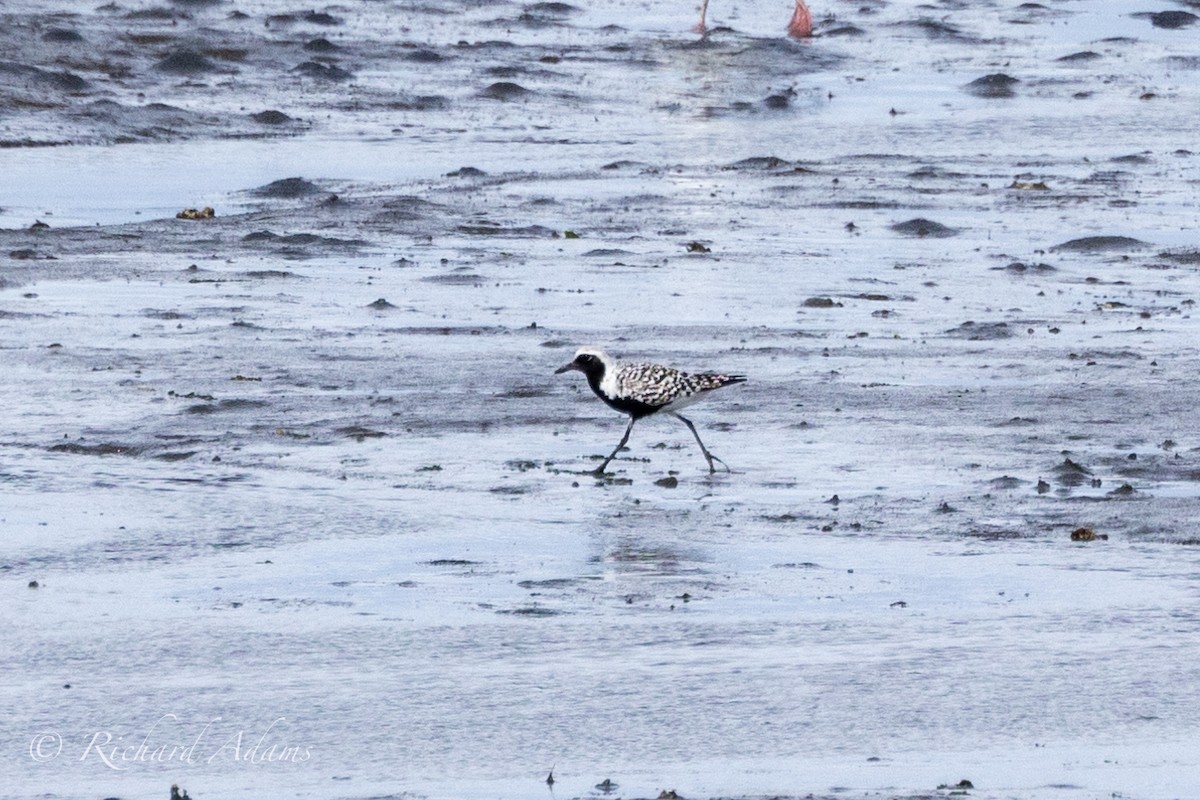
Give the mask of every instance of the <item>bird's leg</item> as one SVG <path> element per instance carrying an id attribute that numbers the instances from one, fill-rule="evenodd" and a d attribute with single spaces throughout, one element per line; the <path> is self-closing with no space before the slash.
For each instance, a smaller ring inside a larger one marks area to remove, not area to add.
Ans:
<path id="1" fill-rule="evenodd" d="M 728 472 L 732 472 L 726 463 L 711 453 L 704 445 L 700 438 L 696 429 L 691 421 L 679 414 L 672 412 L 676 417 L 686 424 L 693 434 L 701 449 L 707 461 L 710 468 L 710 475 L 716 472 L 713 462 L 715 461 L 721 463 Z"/>
<path id="2" fill-rule="evenodd" d="M 708 0 L 701 0 L 701 8 L 700 19 L 696 26 L 692 29 L 695 33 L 705 34 L 707 32 L 706 21 L 705 23 Z"/>
<path id="3" fill-rule="evenodd" d="M 620 441 L 614 450 L 594 472 L 595 475 L 600 476 L 604 474 L 607 466 L 625 445 L 629 438 L 633 426 L 636 419 L 632 417 Z"/>
<path id="4" fill-rule="evenodd" d="M 812 21 L 811 14 L 804 1 L 805 0 L 796 0 L 795 8 L 791 19 L 787 28 L 788 35 L 794 38 L 806 38 L 812 36 Z"/>

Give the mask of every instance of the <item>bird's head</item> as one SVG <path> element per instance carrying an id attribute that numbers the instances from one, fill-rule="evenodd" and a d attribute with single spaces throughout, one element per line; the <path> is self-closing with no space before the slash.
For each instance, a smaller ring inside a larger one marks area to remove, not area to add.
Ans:
<path id="1" fill-rule="evenodd" d="M 600 377 L 613 362 L 602 350 L 592 347 L 583 347 L 577 351 L 573 360 L 555 370 L 555 374 L 560 374 L 573 370 L 582 372 L 586 375 Z"/>

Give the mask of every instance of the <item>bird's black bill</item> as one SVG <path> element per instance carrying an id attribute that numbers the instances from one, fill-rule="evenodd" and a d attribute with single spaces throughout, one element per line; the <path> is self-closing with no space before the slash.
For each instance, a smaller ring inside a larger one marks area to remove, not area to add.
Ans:
<path id="1" fill-rule="evenodd" d="M 578 365 L 573 361 L 555 370 L 555 374 L 560 374 L 564 373 L 568 371 L 579 369 Z"/>

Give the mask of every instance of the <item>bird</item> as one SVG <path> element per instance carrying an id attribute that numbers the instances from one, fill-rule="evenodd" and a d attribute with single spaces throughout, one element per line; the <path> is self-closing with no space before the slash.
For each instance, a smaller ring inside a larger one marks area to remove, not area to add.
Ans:
<path id="1" fill-rule="evenodd" d="M 584 374 L 593 392 L 611 408 L 629 415 L 630 419 L 623 436 L 615 449 L 593 473 L 602 476 L 608 465 L 627 442 L 635 422 L 642 418 L 660 413 L 670 414 L 684 423 L 692 433 L 708 463 L 710 474 L 717 472 L 713 462 L 719 462 L 729 472 L 729 467 L 706 448 L 692 422 L 677 412 L 717 389 L 747 381 L 745 375 L 716 373 L 689 373 L 655 363 L 627 363 L 616 360 L 598 348 L 582 347 L 576 353 L 573 360 L 555 370 L 555 375 L 576 370 Z"/>
<path id="2" fill-rule="evenodd" d="M 805 38 L 812 36 L 812 21 L 811 14 L 804 0 L 795 0 L 795 9 L 787 27 L 787 34 L 794 38 Z M 693 30 L 697 33 L 703 34 L 707 32 L 706 19 L 706 13 L 709 0 L 701 0 L 701 12 L 699 21 Z"/>

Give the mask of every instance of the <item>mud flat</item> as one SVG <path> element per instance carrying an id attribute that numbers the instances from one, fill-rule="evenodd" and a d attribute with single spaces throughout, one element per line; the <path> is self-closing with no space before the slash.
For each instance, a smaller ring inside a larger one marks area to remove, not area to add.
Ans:
<path id="1" fill-rule="evenodd" d="M 4 701 L 2 798 L 164 797 L 173 782 L 195 796 L 523 798 L 549 791 L 556 797 L 944 797 L 1187 797 L 1197 770 L 1200 440 L 1195 431 L 1200 242 L 1195 232 L 1197 51 L 1185 3 L 1116 14 L 1105 3 L 817 5 L 817 37 L 796 43 L 779 36 L 789 9 L 765 3 L 711 8 L 714 33 L 699 41 L 687 4 L 352 3 L 306 9 L 280 3 L 38 4 L 16 1 L 0 11 L 0 494 Z M 583 342 L 623 356 L 750 375 L 691 414 L 710 448 L 734 469 L 711 476 L 685 427 L 647 419 L 603 480 L 590 475 L 624 427 L 577 379 L 551 374 Z M 175 219 L 176 211 L 209 206 L 212 218 Z"/>

